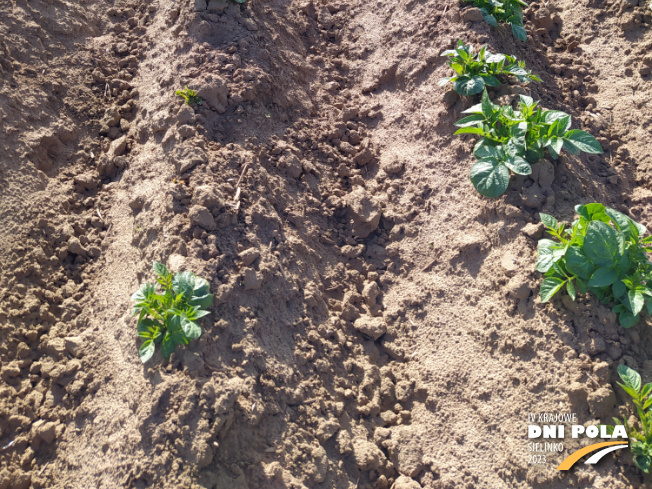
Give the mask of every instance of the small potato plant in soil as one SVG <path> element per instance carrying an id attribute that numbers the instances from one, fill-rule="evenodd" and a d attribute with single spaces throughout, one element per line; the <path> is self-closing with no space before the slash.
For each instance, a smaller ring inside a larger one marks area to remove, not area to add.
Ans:
<path id="1" fill-rule="evenodd" d="M 614 418 L 615 423 L 624 425 L 628 436 L 631 439 L 630 446 L 636 466 L 648 475 L 652 467 L 652 396 L 652 383 L 642 384 L 642 380 L 639 373 L 623 364 L 620 364 L 617 371 L 623 383 L 618 382 L 618 384 L 632 399 L 638 415 L 641 429 L 637 430 L 635 426 L 631 426 L 628 422 L 626 416 L 621 420 Z M 609 425 L 609 431 L 613 432 L 614 427 Z"/>
<path id="2" fill-rule="evenodd" d="M 174 93 L 178 96 L 182 97 L 184 100 L 186 105 L 189 105 L 193 103 L 200 105 L 202 104 L 202 100 L 197 94 L 197 92 L 186 87 L 182 90 L 178 90 Z"/>
<path id="3" fill-rule="evenodd" d="M 164 358 L 168 359 L 178 345 L 187 345 L 190 340 L 199 338 L 202 332 L 197 320 L 209 314 L 208 309 L 212 304 L 214 296 L 210 293 L 208 282 L 188 271 L 174 274 L 168 271 L 167 266 L 154 261 L 153 268 L 157 276 L 156 281 L 162 290 L 158 290 L 155 284 L 145 283 L 131 297 L 135 304 L 131 315 L 138 315 L 137 331 L 140 338 L 144 340 L 139 350 L 140 359 L 144 363 L 151 359 L 155 352 L 156 345 L 161 344 L 161 350 Z"/>
<path id="4" fill-rule="evenodd" d="M 523 24 L 523 7 L 528 7 L 527 3 L 521 0 L 505 0 L 501 2 L 497 0 L 464 0 L 479 8 L 485 21 L 493 27 L 497 27 L 502 23 L 510 25 L 513 35 L 522 42 L 526 42 L 527 38 L 527 34 Z"/>
<path id="5" fill-rule="evenodd" d="M 648 260 L 647 252 L 652 250 L 652 236 L 642 237 L 647 231 L 645 227 L 622 213 L 598 203 L 575 206 L 579 217 L 570 226 L 560 223 L 552 216 L 541 213 L 541 219 L 547 231 L 554 239 L 541 239 L 538 244 L 537 271 L 546 274 L 540 289 L 541 302 L 547 302 L 564 288 L 573 301 L 579 293 L 590 291 L 606 304 L 613 303 L 613 312 L 618 314 L 620 325 L 626 328 L 634 326 L 639 320 L 641 314 L 646 309 L 648 314 L 652 314 L 652 263 Z"/>
<path id="6" fill-rule="evenodd" d="M 532 170 L 530 165 L 542 159 L 547 153 L 554 159 L 558 158 L 562 148 L 575 155 L 582 151 L 593 154 L 599 154 L 603 152 L 601 145 L 592 135 L 585 131 L 571 128 L 571 116 L 561 111 L 544 110 L 531 97 L 520 95 L 519 109 L 515 110 L 510 104 L 502 106 L 492 103 L 485 89 L 481 102 L 464 111 L 467 116 L 458 121 L 455 125 L 461 127 L 454 134 L 474 134 L 481 137 L 472 151 L 478 160 L 471 169 L 471 181 L 480 194 L 489 197 L 498 197 L 507 191 L 511 172 L 522 175 L 530 175 Z"/>
<path id="7" fill-rule="evenodd" d="M 486 86 L 493 87 L 500 85 L 501 81 L 498 77 L 502 75 L 512 75 L 520 82 L 541 81 L 539 77 L 526 69 L 524 61 L 520 61 L 511 56 L 503 54 L 491 54 L 484 45 L 477 53 L 473 54 L 473 46 L 465 45 L 463 41 L 459 40 L 455 49 L 445 51 L 440 55 L 448 57 L 448 65 L 456 72 L 455 76 L 442 78 L 439 82 L 439 86 L 444 86 L 450 82 L 454 83 L 452 88 L 460 95 L 469 96 L 481 93 Z"/>

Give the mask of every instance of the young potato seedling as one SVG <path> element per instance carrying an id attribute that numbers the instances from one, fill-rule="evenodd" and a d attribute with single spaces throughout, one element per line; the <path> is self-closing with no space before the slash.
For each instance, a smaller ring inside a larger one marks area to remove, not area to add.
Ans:
<path id="1" fill-rule="evenodd" d="M 635 464 L 645 473 L 649 473 L 652 466 L 652 397 L 649 396 L 652 392 L 652 382 L 643 386 L 641 377 L 639 373 L 625 365 L 621 364 L 617 370 L 620 377 L 623 382 L 617 384 L 632 398 L 639 417 L 642 430 L 638 432 L 633 426 L 629 426 L 625 417 L 622 421 L 617 418 L 614 418 L 615 423 L 624 425 L 628 436 L 631 440 L 630 445 Z M 613 433 L 614 427 L 612 426 L 608 426 L 608 432 Z"/>
<path id="2" fill-rule="evenodd" d="M 522 0 L 503 0 L 502 2 L 497 0 L 464 0 L 479 8 L 485 21 L 493 27 L 498 27 L 500 22 L 510 25 L 514 36 L 522 42 L 526 42 L 527 38 L 527 34 L 523 26 L 523 13 L 522 8 L 529 5 Z"/>
<path id="3" fill-rule="evenodd" d="M 646 307 L 648 314 L 652 314 L 652 263 L 648 260 L 647 252 L 652 250 L 652 236 L 641 238 L 647 231 L 645 227 L 622 213 L 598 203 L 575 206 L 575 210 L 579 216 L 568 228 L 551 216 L 541 213 L 541 219 L 548 232 L 555 240 L 541 239 L 538 244 L 538 257 L 536 270 L 545 274 L 540 290 L 541 302 L 547 302 L 564 287 L 573 301 L 578 291 L 585 294 L 587 290 L 594 294 L 605 304 L 613 302 L 612 311 L 618 315 L 621 326 L 627 328 L 634 326 L 639 320 L 641 313 Z"/>
<path id="4" fill-rule="evenodd" d="M 140 359 L 144 363 L 151 359 L 155 351 L 155 346 L 160 343 L 163 356 L 168 359 L 178 344 L 187 345 L 191 339 L 197 339 L 201 334 L 201 329 L 197 322 L 201 318 L 209 314 L 208 308 L 212 305 L 213 296 L 209 291 L 208 281 L 195 276 L 192 272 L 184 272 L 173 274 L 161 263 L 153 262 L 153 269 L 157 276 L 156 280 L 163 290 L 158 291 L 156 285 L 145 283 L 130 297 L 135 303 L 131 315 L 138 315 L 137 333 L 144 341 L 139 350 Z"/>
<path id="5" fill-rule="evenodd" d="M 197 94 L 194 90 L 193 90 L 186 87 L 182 90 L 177 90 L 175 93 L 176 95 L 181 97 L 185 100 L 185 104 L 188 105 L 195 102 L 198 106 L 202 104 L 202 100 Z"/>
<path id="6" fill-rule="evenodd" d="M 473 46 L 465 45 L 463 41 L 459 40 L 455 49 L 445 51 L 440 55 L 449 57 L 448 64 L 457 74 L 452 77 L 442 78 L 439 82 L 439 86 L 443 86 L 452 81 L 454 90 L 461 95 L 468 96 L 480 93 L 488 86 L 493 87 L 500 85 L 500 81 L 496 76 L 505 75 L 511 75 L 517 78 L 519 82 L 542 81 L 539 77 L 525 69 L 525 63 L 511 56 L 500 54 L 493 54 L 486 50 L 486 46 L 482 47 L 478 53 L 473 54 Z"/>
<path id="7" fill-rule="evenodd" d="M 561 111 L 543 110 L 531 97 L 520 95 L 519 110 L 515 110 L 511 105 L 501 106 L 491 103 L 486 89 L 482 96 L 482 102 L 464 111 L 468 115 L 454 124 L 460 128 L 454 134 L 474 134 L 482 137 L 474 147 L 474 154 L 478 160 L 471 169 L 471 179 L 478 192 L 487 197 L 496 197 L 502 195 L 507 189 L 511 172 L 523 175 L 531 174 L 531 164 L 543 158 L 546 152 L 555 160 L 563 148 L 573 154 L 578 154 L 582 151 L 594 154 L 604 153 L 600 144 L 592 135 L 582 130 L 571 129 L 571 116 Z"/>

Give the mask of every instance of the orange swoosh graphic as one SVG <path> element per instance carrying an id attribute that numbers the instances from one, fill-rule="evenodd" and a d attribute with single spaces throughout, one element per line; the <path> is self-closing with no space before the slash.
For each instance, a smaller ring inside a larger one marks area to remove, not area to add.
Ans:
<path id="1" fill-rule="evenodd" d="M 627 442 L 619 441 L 613 441 L 611 442 L 604 442 L 590 445 L 579 450 L 575 452 L 569 456 L 558 466 L 556 470 L 568 470 L 580 459 L 584 456 L 590 453 L 605 447 L 616 445 L 627 445 Z"/>

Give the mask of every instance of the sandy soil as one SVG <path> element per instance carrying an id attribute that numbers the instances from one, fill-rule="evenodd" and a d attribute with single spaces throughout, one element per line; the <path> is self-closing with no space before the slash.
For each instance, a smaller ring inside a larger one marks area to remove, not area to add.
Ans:
<path id="1" fill-rule="evenodd" d="M 646 322 L 624 331 L 611 311 L 591 297 L 541 304 L 537 294 L 541 277 L 534 269 L 540 211 L 570 220 L 575 204 L 600 201 L 652 226 L 650 142 L 651 14 L 642 6 L 588 0 L 535 4 L 526 11 L 527 45 L 516 41 L 508 31 L 493 29 L 456 2 L 247 1 L 242 7 L 228 0 L 185 2 L 0 0 L 0 46 L 0 339 L 0 489 L 75 488 L 554 488 L 581 487 L 620 489 L 649 485 L 626 454 L 561 474 L 554 467 L 580 444 L 572 441 L 546 465 L 528 464 L 527 413 L 574 411 L 587 426 L 628 413 L 626 400 L 614 383 L 617 364 L 626 363 L 652 380 L 652 337 Z M 522 58 L 544 83 L 497 88 L 492 95 L 507 100 L 528 92 L 547 108 L 563 110 L 599 139 L 606 153 L 539 163 L 534 175 L 513 180 L 506 195 L 491 201 L 476 194 L 469 179 L 472 139 L 452 136 L 454 123 L 471 103 L 436 85 L 450 71 L 440 53 L 459 39 Z M 128 298 L 144 280 L 151 280 L 154 259 L 207 278 L 217 298 L 200 338 L 165 361 L 159 354 L 143 367 Z M 173 93 L 185 85 L 199 91 L 203 104 L 188 106 Z"/>

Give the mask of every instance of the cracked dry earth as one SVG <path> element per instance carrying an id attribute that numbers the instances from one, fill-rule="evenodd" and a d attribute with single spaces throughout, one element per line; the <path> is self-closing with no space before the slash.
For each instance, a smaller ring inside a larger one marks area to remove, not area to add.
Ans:
<path id="1" fill-rule="evenodd" d="M 572 441 L 546 465 L 529 465 L 526 429 L 528 412 L 576 412 L 581 423 L 593 424 L 627 413 L 625 400 L 615 385 L 615 368 L 624 362 L 652 378 L 652 351 L 647 323 L 624 331 L 612 313 L 593 298 L 540 304 L 534 263 L 540 210 L 569 220 L 577 203 L 600 201 L 652 226 L 650 142 L 651 15 L 642 2 L 609 3 L 598 0 L 535 2 L 526 12 L 527 45 L 479 21 L 477 13 L 455 2 L 249 1 L 241 6 L 226 0 L 168 1 L 0 0 L 0 339 L 0 489 L 57 488 L 553 488 L 582 487 L 618 489 L 648 486 L 629 456 L 607 457 L 601 464 L 560 474 L 554 467 L 580 445 Z M 439 54 L 460 39 L 522 58 L 544 83 L 497 88 L 491 95 L 509 101 L 526 91 L 549 109 L 564 110 L 601 141 L 606 154 L 539 162 L 532 176 L 513 179 L 506 195 L 493 201 L 478 196 L 467 176 L 472 160 L 470 139 L 452 136 L 454 123 L 472 102 L 436 86 L 449 69 Z M 216 298 L 200 339 L 176 351 L 168 363 L 158 355 L 145 366 L 141 365 L 129 297 L 143 281 L 151 280 L 154 259 L 208 278 Z M 199 91 L 203 105 L 185 105 L 173 92 L 187 86 Z"/>

